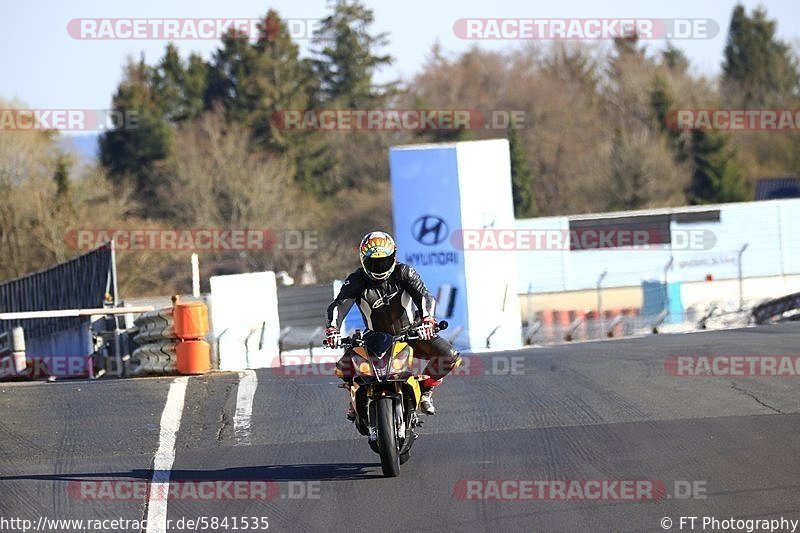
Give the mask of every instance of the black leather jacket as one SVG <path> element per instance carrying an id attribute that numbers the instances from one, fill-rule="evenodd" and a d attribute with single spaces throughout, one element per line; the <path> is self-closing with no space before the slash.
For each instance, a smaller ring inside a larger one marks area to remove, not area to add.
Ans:
<path id="1" fill-rule="evenodd" d="M 383 281 L 377 281 L 370 279 L 361 268 L 350 274 L 344 282 L 338 295 L 327 309 L 327 324 L 340 328 L 344 318 L 354 303 L 359 307 L 367 329 L 396 335 L 404 333 L 415 321 L 415 305 L 422 317 L 434 316 L 435 300 L 425 286 L 419 275 L 411 266 L 398 262 L 389 278 Z"/>

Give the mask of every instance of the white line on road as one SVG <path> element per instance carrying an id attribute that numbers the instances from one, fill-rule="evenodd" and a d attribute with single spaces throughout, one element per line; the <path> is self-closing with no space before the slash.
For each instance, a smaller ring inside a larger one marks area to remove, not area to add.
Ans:
<path id="1" fill-rule="evenodd" d="M 236 442 L 235 445 L 250 445 L 250 438 L 252 411 L 254 397 L 258 382 L 256 374 L 254 370 L 249 369 L 240 373 L 240 380 L 237 394 L 236 409 L 234 419 L 234 434 Z"/>
<path id="2" fill-rule="evenodd" d="M 167 524 L 167 506 L 170 476 L 175 457 L 176 438 L 180 425 L 188 379 L 187 377 L 178 377 L 170 385 L 165 407 L 161 418 L 159 444 L 154 460 L 153 472 L 148 497 L 147 526 L 146 533 L 165 533 Z"/>

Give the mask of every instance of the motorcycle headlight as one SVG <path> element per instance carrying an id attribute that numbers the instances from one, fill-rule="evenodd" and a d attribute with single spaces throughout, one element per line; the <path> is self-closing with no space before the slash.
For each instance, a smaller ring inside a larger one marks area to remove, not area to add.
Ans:
<path id="1" fill-rule="evenodd" d="M 351 360 L 354 367 L 357 373 L 361 375 L 371 376 L 373 375 L 372 368 L 368 361 L 368 357 L 366 353 L 362 347 L 358 347 L 354 349 L 354 353 Z"/>
<path id="2" fill-rule="evenodd" d="M 391 362 L 391 366 L 392 372 L 400 372 L 408 368 L 409 360 L 409 356 L 411 352 L 410 347 L 406 346 L 401 351 L 394 355 Z"/>

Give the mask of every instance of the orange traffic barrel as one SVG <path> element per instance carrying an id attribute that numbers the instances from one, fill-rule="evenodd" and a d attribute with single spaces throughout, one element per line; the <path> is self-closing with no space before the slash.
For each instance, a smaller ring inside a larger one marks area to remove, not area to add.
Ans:
<path id="1" fill-rule="evenodd" d="M 606 311 L 605 327 L 606 331 L 602 332 L 609 337 L 614 337 L 621 333 L 623 328 L 622 321 L 622 317 L 624 317 L 624 309 L 611 309 Z"/>
<path id="2" fill-rule="evenodd" d="M 540 314 L 542 324 L 543 328 L 543 332 L 546 337 L 553 335 L 554 313 L 552 310 L 543 310 Z"/>
<path id="3" fill-rule="evenodd" d="M 207 335 L 209 329 L 208 310 L 204 302 L 198 301 L 182 303 L 176 304 L 173 311 L 174 329 L 175 337 L 182 339 L 201 339 Z"/>
<path id="4" fill-rule="evenodd" d="M 578 338 L 586 340 L 587 335 L 586 310 L 579 309 L 574 312 L 574 319 L 580 319 L 580 323 L 577 330 Z"/>
<path id="5" fill-rule="evenodd" d="M 555 327 L 555 331 L 557 331 L 559 337 L 562 337 L 568 332 L 570 323 L 570 315 L 568 310 L 562 310 L 564 309 L 555 311 L 556 324 Z"/>
<path id="6" fill-rule="evenodd" d="M 177 371 L 181 374 L 200 374 L 208 372 L 211 368 L 210 353 L 210 345 L 204 340 L 189 340 L 178 343 L 175 348 L 176 356 L 176 365 Z"/>

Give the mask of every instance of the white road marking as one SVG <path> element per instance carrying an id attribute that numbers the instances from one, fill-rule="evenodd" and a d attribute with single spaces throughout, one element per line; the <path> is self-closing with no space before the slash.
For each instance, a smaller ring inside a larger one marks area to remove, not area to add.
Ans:
<path id="1" fill-rule="evenodd" d="M 174 464 L 176 439 L 180 426 L 186 391 L 188 381 L 188 377 L 178 377 L 171 383 L 161 420 L 160 427 L 159 445 L 154 458 L 153 474 L 148 495 L 147 533 L 166 533 L 167 519 L 167 506 L 171 469 Z"/>
<path id="2" fill-rule="evenodd" d="M 234 434 L 236 442 L 235 445 L 250 445 L 250 439 L 252 410 L 254 397 L 258 382 L 256 374 L 254 370 L 249 369 L 240 373 L 240 380 L 237 394 L 236 409 L 234 417 Z"/>

